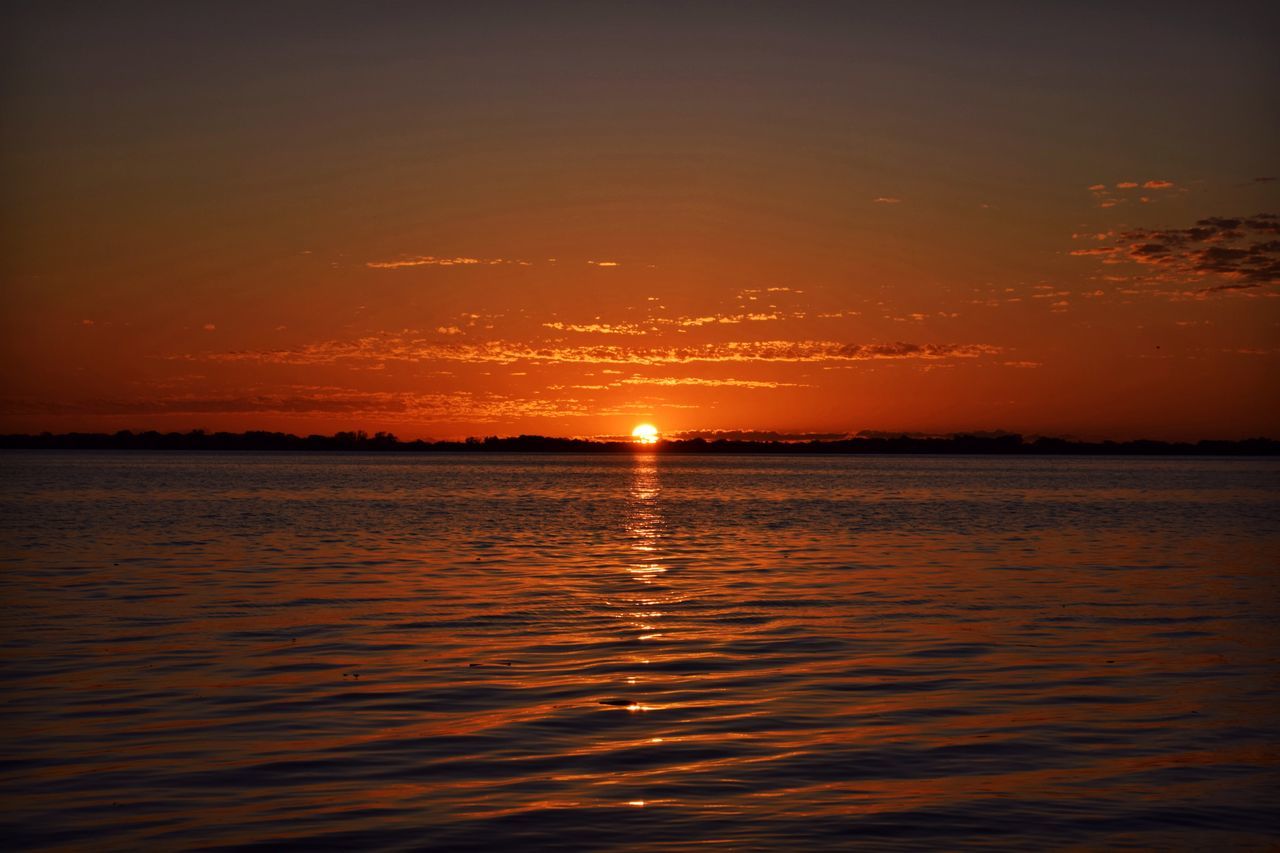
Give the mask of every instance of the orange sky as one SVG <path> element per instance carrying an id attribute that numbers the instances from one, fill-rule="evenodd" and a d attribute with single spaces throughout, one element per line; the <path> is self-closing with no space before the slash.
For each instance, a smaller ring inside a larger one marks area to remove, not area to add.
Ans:
<path id="1" fill-rule="evenodd" d="M 109 10 L 90 4 L 30 4 L 7 10 L 0 173 L 5 183 L 0 430 L 277 429 L 300 433 L 387 429 L 404 438 L 499 434 L 618 435 L 647 420 L 667 432 L 739 430 L 789 434 L 1000 429 L 1091 438 L 1280 436 L 1280 176 L 1274 12 L 1263 3 L 1170 12 L 1167 6 L 1044 10 L 1021 4 L 915 4 L 899 11 L 819 2 L 706 4 L 656 11 L 602 3 L 490 4 L 478 10 L 404 6 L 141 4 Z"/>

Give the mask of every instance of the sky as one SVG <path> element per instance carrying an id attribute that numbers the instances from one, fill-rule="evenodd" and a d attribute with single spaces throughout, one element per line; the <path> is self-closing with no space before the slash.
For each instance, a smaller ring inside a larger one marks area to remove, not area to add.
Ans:
<path id="1" fill-rule="evenodd" d="M 0 431 L 279 430 L 305 434 L 357 429 L 436 439 L 489 435 L 621 436 L 647 421 L 667 435 L 845 436 L 865 432 L 945 433 L 995 430 L 1096 439 L 1280 437 L 1280 57 L 1274 46 L 1280 7 L 1267 3 L 401 3 L 18 2 L 5 4 L 0 69 Z"/>

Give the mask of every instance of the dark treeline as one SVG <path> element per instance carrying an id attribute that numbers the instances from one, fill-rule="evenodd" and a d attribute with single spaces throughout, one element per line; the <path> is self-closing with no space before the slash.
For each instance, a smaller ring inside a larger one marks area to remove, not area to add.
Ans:
<path id="1" fill-rule="evenodd" d="M 628 441 L 602 441 L 534 436 L 469 438 L 464 441 L 401 441 L 390 433 L 340 432 L 332 436 L 312 435 L 303 437 L 284 433 L 260 431 L 233 433 L 196 430 L 184 433 L 135 432 L 19 435 L 0 435 L 0 449 L 117 450 L 443 452 L 635 452 L 637 445 Z M 1150 440 L 1089 442 L 1043 437 L 1025 439 L 1019 435 L 980 436 L 960 434 L 948 437 L 884 436 L 798 442 L 762 441 L 699 438 L 660 441 L 651 448 L 666 453 L 762 453 L 809 454 L 906 453 L 942 454 L 1113 455 L 1280 455 L 1280 441 L 1264 438 L 1231 441 L 1167 442 Z"/>

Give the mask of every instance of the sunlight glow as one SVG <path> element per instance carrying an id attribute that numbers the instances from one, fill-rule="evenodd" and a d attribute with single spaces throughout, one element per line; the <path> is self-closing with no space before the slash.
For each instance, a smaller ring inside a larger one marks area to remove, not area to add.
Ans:
<path id="1" fill-rule="evenodd" d="M 638 443 L 645 444 L 651 444 L 656 443 L 659 439 L 659 432 L 656 427 L 651 424 L 645 423 L 635 427 L 632 432 L 632 436 Z"/>

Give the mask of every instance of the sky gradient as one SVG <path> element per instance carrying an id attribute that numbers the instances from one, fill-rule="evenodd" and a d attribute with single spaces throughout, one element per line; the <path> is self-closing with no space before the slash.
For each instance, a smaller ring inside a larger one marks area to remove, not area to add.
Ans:
<path id="1" fill-rule="evenodd" d="M 732 431 L 789 436 L 999 430 L 1090 438 L 1237 438 L 1280 433 L 1280 65 L 1273 39 L 1280 17 L 1273 4 L 982 4 L 726 3 L 238 4 L 16 3 L 6 6 L 0 153 L 3 199 L 0 430 L 273 429 L 302 433 L 387 429 L 404 438 L 530 433 L 571 436 L 624 436 L 644 420 L 671 436 Z"/>

